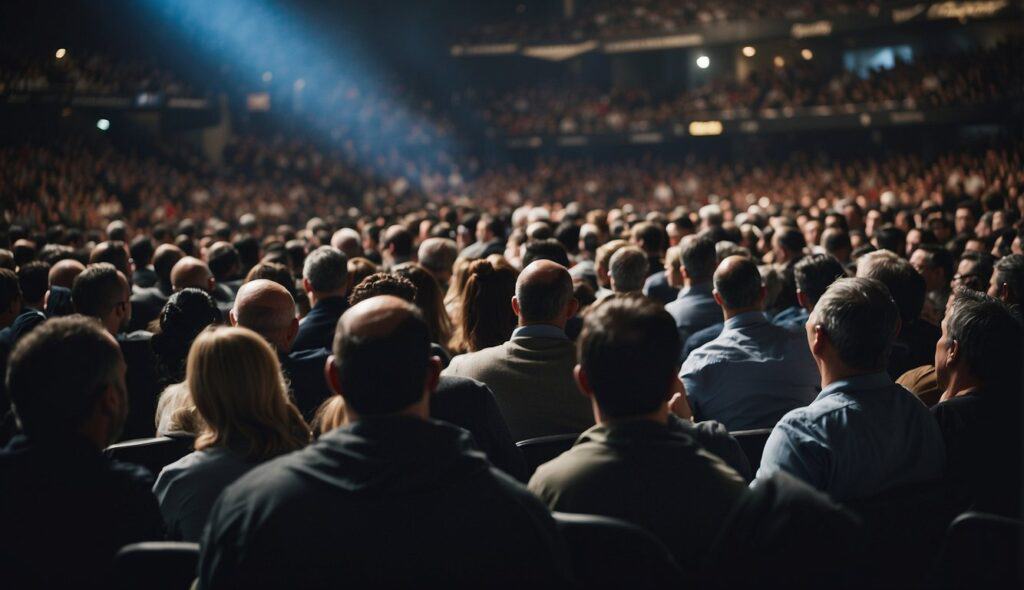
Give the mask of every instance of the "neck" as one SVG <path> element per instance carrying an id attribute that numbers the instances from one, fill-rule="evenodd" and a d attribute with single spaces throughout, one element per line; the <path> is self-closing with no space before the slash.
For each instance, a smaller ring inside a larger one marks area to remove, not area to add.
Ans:
<path id="1" fill-rule="evenodd" d="M 948 383 L 939 401 L 943 401 L 972 393 L 981 387 L 982 383 L 973 376 L 962 371 L 952 371 L 948 378 Z"/>
<path id="2" fill-rule="evenodd" d="M 663 404 L 656 410 L 650 413 L 620 417 L 615 417 L 605 416 L 596 402 L 592 398 L 592 407 L 596 423 L 603 425 L 607 425 L 620 422 L 633 421 L 649 421 L 661 424 L 668 424 L 668 419 L 669 409 L 667 403 Z"/>
<path id="3" fill-rule="evenodd" d="M 530 321 L 524 320 L 520 315 L 518 325 L 519 327 L 523 327 L 535 325 L 549 325 L 557 327 L 564 330 L 567 322 L 566 318 L 555 318 L 548 320 Z"/>
<path id="4" fill-rule="evenodd" d="M 708 282 L 707 280 L 698 280 L 692 279 L 688 277 L 684 277 L 684 287 L 691 288 L 699 286 Z"/>
<path id="5" fill-rule="evenodd" d="M 826 364 L 821 362 L 816 359 L 821 377 L 821 388 L 823 389 L 832 383 L 848 379 L 856 376 L 873 374 L 879 372 L 884 371 L 884 367 L 870 370 L 858 370 L 850 368 L 840 364 Z"/>
<path id="6" fill-rule="evenodd" d="M 332 298 L 344 298 L 344 290 L 334 292 L 309 292 L 308 296 L 311 308 L 316 306 L 321 300 Z"/>
<path id="7" fill-rule="evenodd" d="M 725 320 L 727 320 L 744 313 L 753 312 L 758 312 L 763 311 L 759 305 L 753 306 L 733 309 L 723 307 L 723 313 Z"/>

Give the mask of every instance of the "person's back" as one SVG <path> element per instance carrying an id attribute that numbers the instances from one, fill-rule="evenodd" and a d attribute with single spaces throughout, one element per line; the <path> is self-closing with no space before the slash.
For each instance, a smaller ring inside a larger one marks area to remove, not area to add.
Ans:
<path id="1" fill-rule="evenodd" d="M 564 268 L 550 261 L 543 260 L 532 263 L 519 276 L 513 306 L 521 321 L 511 339 L 502 345 L 455 357 L 445 371 L 446 375 L 468 377 L 482 382 L 490 387 L 513 436 L 517 440 L 549 435 L 580 432 L 594 424 L 587 401 L 579 392 L 572 375 L 576 360 L 575 347 L 564 332 L 565 322 L 574 315 L 577 305 L 572 296 L 571 280 Z"/>
<path id="2" fill-rule="evenodd" d="M 808 322 L 808 340 L 822 376 L 823 389 L 811 405 L 791 411 L 776 425 L 766 444 L 757 478 L 764 478 L 777 471 L 785 471 L 840 500 L 866 498 L 903 485 L 940 479 L 945 466 L 944 444 L 937 425 L 925 406 L 910 392 L 893 382 L 884 369 L 898 325 L 898 311 L 884 285 L 875 279 L 839 279 L 818 302 Z"/>
<path id="3" fill-rule="evenodd" d="M 650 530 L 663 541 L 686 571 L 696 572 L 732 508 L 748 489 L 742 477 L 717 457 L 705 451 L 688 430 L 678 426 L 668 419 L 668 405 L 680 342 L 672 319 L 657 303 L 641 299 L 604 301 L 587 317 L 580 341 L 581 363 L 577 370 L 580 387 L 592 397 L 598 424 L 584 433 L 569 451 L 538 468 L 529 486 L 552 510 L 596 514 L 624 519 Z"/>
<path id="4" fill-rule="evenodd" d="M 714 240 L 708 235 L 686 237 L 678 250 L 670 251 L 666 264 L 677 264 L 686 285 L 679 293 L 676 299 L 666 304 L 665 308 L 674 319 L 683 344 L 691 335 L 723 320 L 721 308 L 713 296 L 712 278 L 717 260 Z"/>
<path id="5" fill-rule="evenodd" d="M 202 544 L 199 587 L 337 587 L 343 585 L 405 585 L 484 586 L 565 585 L 570 583 L 564 552 L 552 520 L 541 504 L 514 480 L 491 467 L 479 452 L 472 450 L 469 435 L 459 428 L 427 419 L 430 395 L 437 383 L 440 366 L 430 355 L 428 330 L 417 308 L 394 297 L 381 295 L 353 306 L 341 319 L 328 375 L 332 386 L 346 401 L 346 425 L 326 434 L 310 447 L 261 465 L 227 488 L 215 505 Z"/>
<path id="6" fill-rule="evenodd" d="M 346 295 L 349 285 L 349 280 L 347 268 L 348 260 L 344 253 L 327 246 L 323 246 L 309 254 L 304 262 L 302 283 L 312 309 L 300 322 L 298 331 L 292 346 L 292 351 L 299 351 L 320 348 L 330 348 L 337 320 L 348 307 Z"/>
<path id="7" fill-rule="evenodd" d="M 112 461 L 101 454 L 101 448 L 114 440 L 124 420 L 126 397 L 124 381 L 124 363 L 115 341 L 93 320 L 77 317 L 54 319 L 40 326 L 18 343 L 11 357 L 8 375 L 12 400 L 23 429 L 0 453 L 0 520 L 3 530 L 0 540 L 0 568 L 6 588 L 95 586 L 108 583 L 114 554 L 123 544 L 163 538 L 162 523 L 155 499 L 149 490 L 153 478 L 145 469 Z"/>

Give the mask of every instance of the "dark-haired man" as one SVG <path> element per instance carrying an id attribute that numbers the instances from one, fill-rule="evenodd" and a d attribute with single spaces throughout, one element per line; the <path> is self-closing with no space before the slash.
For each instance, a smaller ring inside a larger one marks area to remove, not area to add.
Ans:
<path id="1" fill-rule="evenodd" d="M 20 341 L 11 355 L 6 381 L 22 431 L 0 454 L 0 522 L 4 523 L 0 540 L 0 565 L 6 587 L 88 587 L 109 584 L 113 557 L 123 545 L 139 541 L 161 539 L 163 525 L 155 497 L 151 494 L 152 476 L 143 469 L 110 461 L 101 454 L 103 448 L 117 440 L 128 411 L 124 361 L 116 341 L 96 321 L 80 317 L 50 319 Z"/>
<path id="2" fill-rule="evenodd" d="M 316 444 L 256 468 L 225 490 L 211 512 L 200 562 L 200 588 L 237 587 L 326 587 L 342 585 L 559 586 L 571 583 L 564 553 L 551 516 L 520 484 L 490 466 L 463 430 L 429 419 L 429 401 L 438 383 L 441 362 L 430 354 L 429 328 L 414 305 L 389 295 L 357 303 L 341 318 L 327 370 L 332 389 L 346 400 L 346 425 L 322 436 Z"/>
<path id="3" fill-rule="evenodd" d="M 684 238 L 679 247 L 679 259 L 684 285 L 676 300 L 667 304 L 665 308 L 675 321 L 681 340 L 684 344 L 690 335 L 721 321 L 721 308 L 713 296 L 712 278 L 717 264 L 715 241 L 707 234 Z"/>
<path id="4" fill-rule="evenodd" d="M 680 371 L 695 418 L 721 421 L 730 431 L 771 427 L 788 411 L 807 404 L 814 399 L 820 379 L 802 333 L 772 324 L 764 312 L 766 291 L 756 264 L 747 257 L 731 256 L 722 261 L 713 277 L 714 297 L 721 307 L 725 318 L 724 329 L 718 337 L 690 353 Z"/>
<path id="5" fill-rule="evenodd" d="M 823 295 L 828 286 L 837 279 L 845 276 L 845 270 L 839 261 L 827 254 L 813 254 L 803 257 L 794 267 L 794 276 L 796 285 L 798 306 L 785 309 L 781 311 L 772 318 L 772 323 L 799 331 L 802 336 L 802 331 L 810 312 L 819 298 Z"/>
<path id="6" fill-rule="evenodd" d="M 458 257 L 470 260 L 485 258 L 492 254 L 501 254 L 504 250 L 504 243 L 505 227 L 501 220 L 485 214 L 477 221 L 475 229 L 475 242 L 464 248 Z"/>
<path id="7" fill-rule="evenodd" d="M 1024 255 L 1013 254 L 1004 257 L 996 263 L 988 289 L 988 294 L 999 299 L 1007 304 L 1020 305 L 1024 302 Z"/>
<path id="8" fill-rule="evenodd" d="M 832 284 L 817 303 L 806 325 L 806 337 L 821 375 L 822 391 L 810 405 L 790 411 L 774 428 L 766 444 L 757 477 L 761 479 L 783 470 L 841 501 L 869 497 L 901 485 L 936 480 L 942 475 L 945 464 L 944 444 L 938 427 L 925 406 L 908 391 L 894 383 L 884 369 L 899 326 L 899 311 L 884 284 L 874 279 L 857 278 L 839 280 Z"/>
<path id="9" fill-rule="evenodd" d="M 132 320 L 129 326 L 130 331 L 145 329 L 150 322 L 158 318 L 160 313 L 170 296 L 174 292 L 171 279 L 171 275 L 174 265 L 186 255 L 180 248 L 172 244 L 161 244 L 156 250 L 153 256 L 153 267 L 158 279 L 157 285 L 153 288 L 143 289 L 133 292 L 131 300 L 132 314 Z"/>
<path id="10" fill-rule="evenodd" d="M 715 455 L 706 452 L 700 443 L 700 436 L 729 438 L 720 425 L 692 423 L 670 418 L 669 401 L 679 384 L 674 375 L 681 343 L 672 319 L 656 302 L 637 297 L 610 300 L 598 305 L 586 318 L 579 342 L 579 362 L 574 375 L 583 393 L 590 399 L 597 425 L 586 431 L 569 451 L 538 469 L 529 486 L 553 510 L 604 515 L 631 521 L 656 533 L 666 544 L 683 567 L 692 570 L 699 565 L 734 505 L 746 491 L 744 479 Z"/>

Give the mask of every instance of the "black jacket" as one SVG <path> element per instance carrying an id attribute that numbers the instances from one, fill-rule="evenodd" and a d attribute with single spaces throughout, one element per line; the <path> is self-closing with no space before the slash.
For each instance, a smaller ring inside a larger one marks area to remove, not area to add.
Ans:
<path id="1" fill-rule="evenodd" d="M 288 588 L 417 586 L 422 587 L 564 587 L 570 583 L 569 563 L 553 520 L 542 504 L 518 483 L 490 466 L 481 453 L 472 449 L 467 433 L 450 425 L 400 416 L 368 417 L 327 434 L 309 447 L 259 466 L 226 489 L 213 508 L 202 543 L 199 588 Z"/>
<path id="2" fill-rule="evenodd" d="M 320 348 L 331 349 L 338 319 L 349 306 L 347 300 L 343 297 L 331 297 L 319 301 L 301 321 L 297 335 L 292 345 L 292 351 L 299 351 Z"/>
<path id="3" fill-rule="evenodd" d="M 152 334 L 142 330 L 125 334 L 119 334 L 117 338 L 126 364 L 126 379 L 129 407 L 128 416 L 122 433 L 121 440 L 151 437 L 155 434 L 154 420 L 158 398 L 162 390 L 157 358 L 152 349 Z"/>
<path id="4" fill-rule="evenodd" d="M 151 491 L 153 478 L 145 469 L 107 459 L 87 440 L 77 435 L 69 435 L 64 439 L 35 442 L 19 434 L 0 453 L 0 568 L 4 588 L 67 587 L 109 587 L 110 567 L 116 551 L 125 544 L 163 538 L 163 525 L 157 502 Z"/>

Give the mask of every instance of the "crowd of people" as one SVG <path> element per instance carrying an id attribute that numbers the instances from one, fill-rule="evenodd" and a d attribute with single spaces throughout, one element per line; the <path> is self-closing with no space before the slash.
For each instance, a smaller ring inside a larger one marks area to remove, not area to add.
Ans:
<path id="1" fill-rule="evenodd" d="M 515 18 L 478 25 L 462 36 L 466 42 L 491 43 L 508 40 L 536 42 L 579 41 L 595 38 L 613 38 L 672 34 L 696 26 L 711 26 L 728 22 L 774 20 L 796 20 L 829 16 L 858 15 L 878 17 L 889 3 L 877 0 L 845 0 L 837 2 L 811 1 L 772 2 L 765 0 L 746 2 L 739 0 L 712 2 L 704 0 L 673 1 L 665 0 L 631 0 L 627 1 L 595 0 L 576 3 L 574 13 L 570 18 L 553 19 L 547 14 L 535 15 L 525 10 L 518 11 Z"/>
<path id="2" fill-rule="evenodd" d="M 0 242 L 0 352 L 6 372 L 0 467 L 0 568 L 14 587 L 107 581 L 116 549 L 133 541 L 169 539 L 200 543 L 200 588 L 444 582 L 457 585 L 573 585 L 601 569 L 580 567 L 552 512 L 603 515 L 646 529 L 665 550 L 673 578 L 720 585 L 924 583 L 941 541 L 925 533 L 968 508 L 1019 518 L 1024 272 L 1024 179 L 1018 149 L 840 165 L 806 161 L 776 168 L 648 167 L 659 187 L 623 182 L 620 201 L 604 186 L 585 196 L 589 166 L 559 163 L 527 175 L 518 200 L 414 201 L 359 210 L 276 193 L 292 161 L 267 176 L 250 171 L 216 179 L 203 199 L 174 167 L 155 159 L 130 182 L 120 175 L 131 158 L 63 159 L 24 149 L 4 153 L 51 167 L 41 175 L 3 163 L 25 192 Z M 113 442 L 157 435 L 187 442 L 179 458 L 150 472 L 102 453 Z M 572 448 L 538 467 L 530 463 L 515 441 L 572 434 Z M 879 518 L 870 502 L 895 495 L 911 500 L 899 519 Z M 770 429 L 759 456 L 742 451 L 733 432 Z M 150 219 L 157 192 L 192 195 L 161 219 Z M 262 176 L 268 210 L 231 184 Z M 107 209 L 91 205 L 92 183 L 105 183 Z M 53 217 L 31 199 L 46 192 Z M 135 182 L 135 202 L 116 192 Z M 312 161 L 301 174 L 325 167 Z"/>
<path id="3" fill-rule="evenodd" d="M 0 94 L 50 93 L 92 95 L 118 95 L 135 96 L 141 93 L 156 93 L 173 97 L 181 96 L 195 97 L 198 91 L 189 83 L 181 79 L 168 69 L 152 61 L 115 57 L 106 53 L 84 50 L 61 48 L 54 54 L 43 56 L 6 53 L 0 57 Z"/>
<path id="4" fill-rule="evenodd" d="M 555 86 L 526 87 L 518 90 L 485 92 L 476 97 L 481 115 L 487 124 L 507 135 L 565 135 L 622 132 L 641 132 L 666 128 L 687 118 L 704 116 L 729 117 L 763 116 L 767 110 L 805 112 L 812 107 L 857 105 L 860 109 L 922 110 L 983 105 L 1019 98 L 1024 84 L 1018 62 L 1023 47 L 1019 39 L 1013 39 L 992 48 L 945 55 L 922 56 L 911 61 L 896 63 L 891 69 L 879 68 L 862 77 L 851 71 L 825 71 L 812 62 L 801 60 L 753 71 L 743 81 L 719 76 L 693 89 L 612 88 L 608 89 Z"/>

